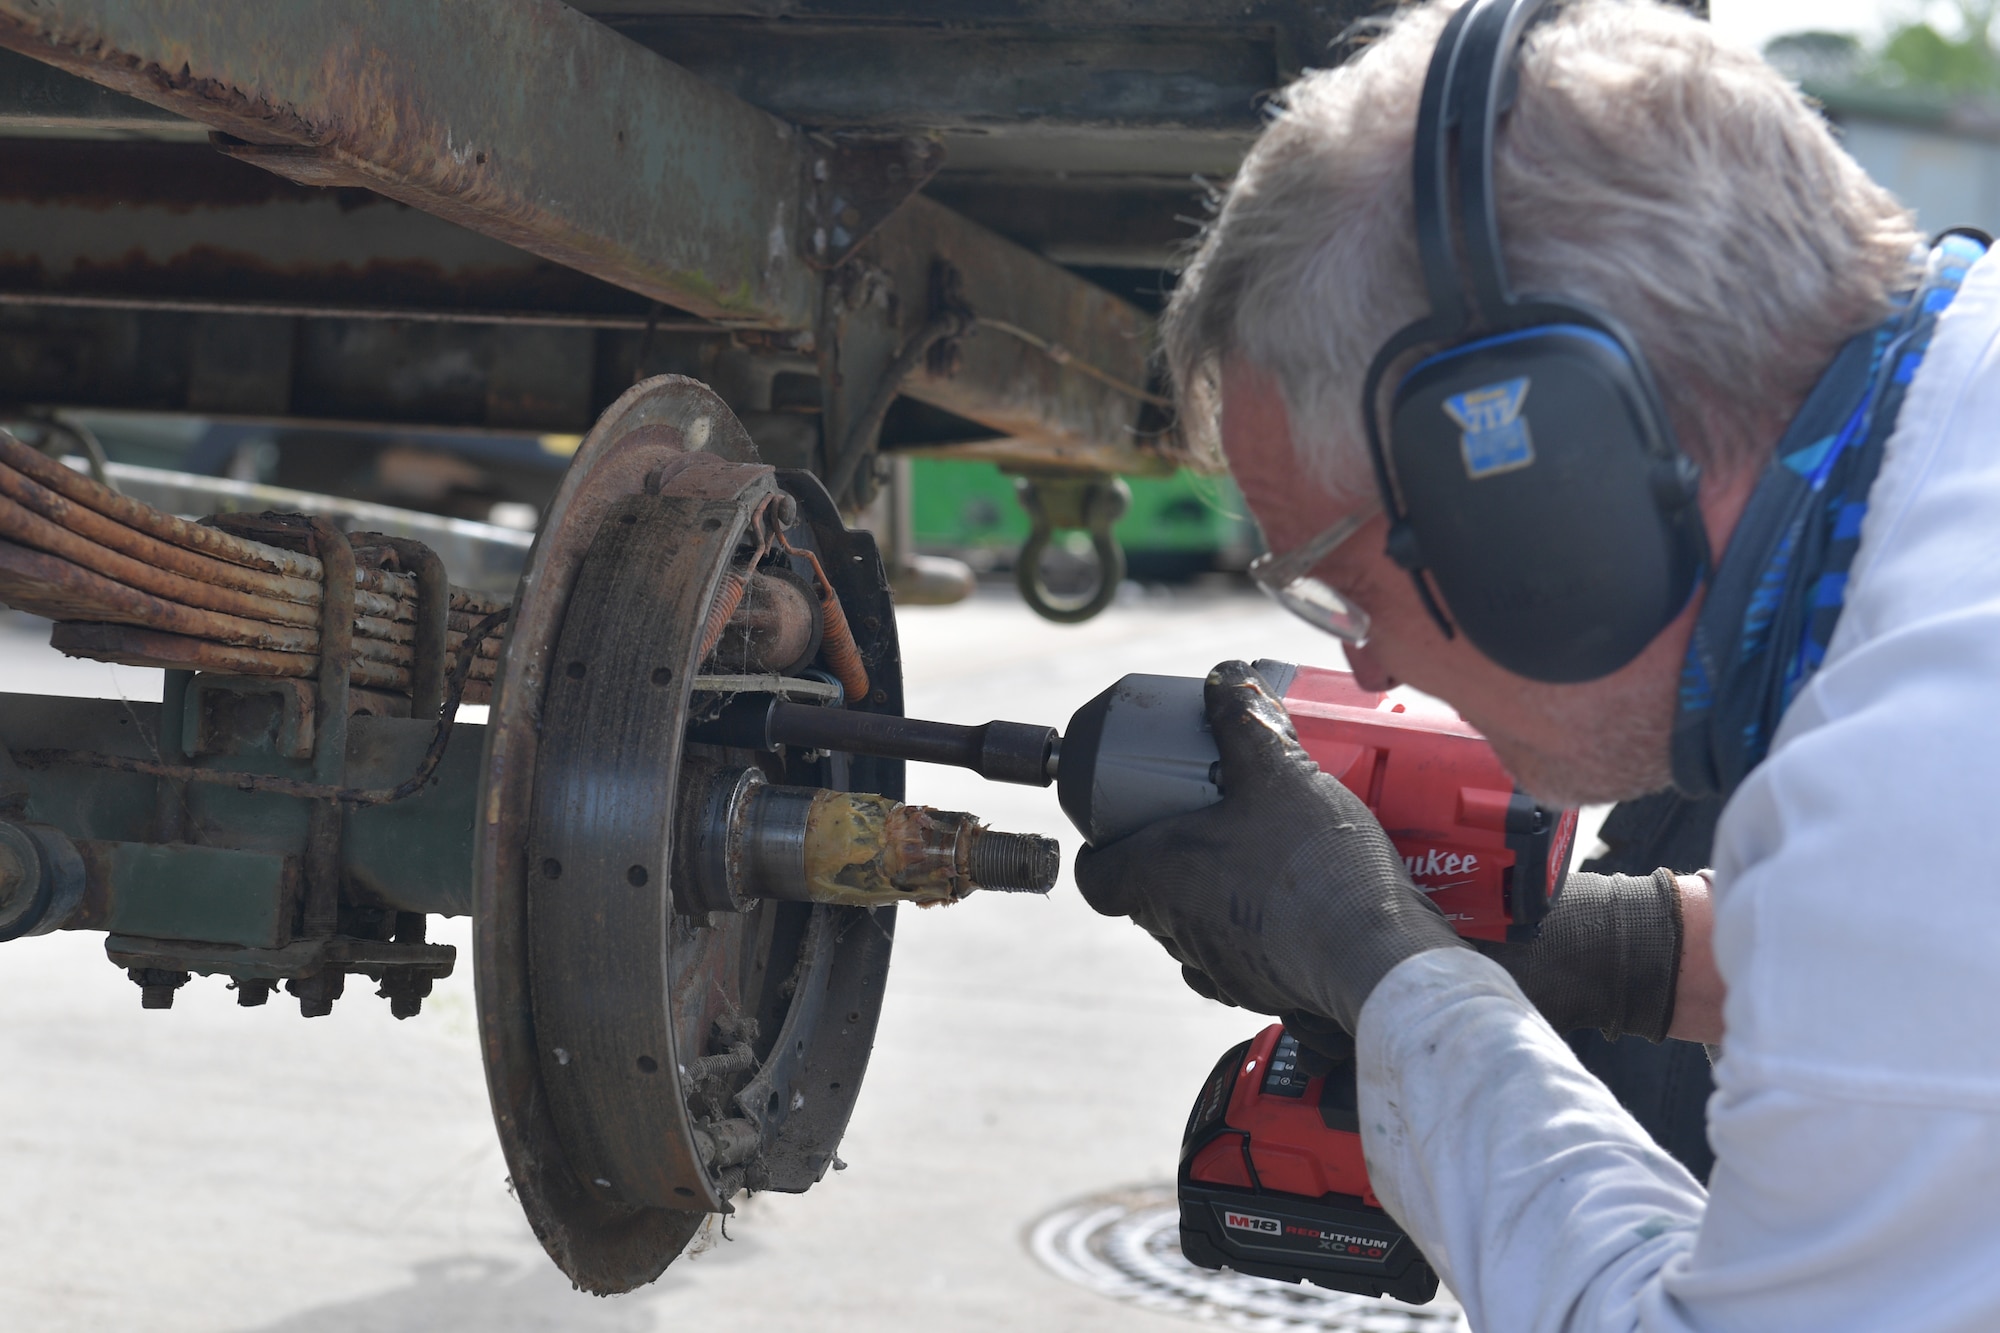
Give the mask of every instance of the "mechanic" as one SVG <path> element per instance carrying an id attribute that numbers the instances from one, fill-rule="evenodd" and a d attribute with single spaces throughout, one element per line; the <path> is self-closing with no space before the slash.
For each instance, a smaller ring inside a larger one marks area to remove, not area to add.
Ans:
<path id="1" fill-rule="evenodd" d="M 1927 242 L 1781 76 L 1686 13 L 1649 0 L 1476 0 L 1404 8 L 1348 62 L 1294 83 L 1243 167 L 1171 301 L 1166 343 L 1189 429 L 1212 427 L 1272 549 L 1256 578 L 1312 623 L 1338 634 L 1364 687 L 1408 685 L 1446 700 L 1486 734 L 1524 787 L 1548 803 L 1611 802 L 1668 788 L 1727 797 L 1708 872 L 1571 879 L 1539 943 L 1478 951 L 1448 929 L 1359 801 L 1305 758 L 1277 704 L 1241 664 L 1220 666 L 1207 684 L 1225 799 L 1078 858 L 1077 882 L 1099 912 L 1130 916 L 1166 944 L 1198 991 L 1263 1012 L 1338 1022 L 1358 1047 L 1362 1132 L 1373 1185 L 1482 1330 L 2000 1330 L 2000 879 L 1991 842 L 2000 715 L 2000 268 L 1966 235 Z M 1644 1134 L 1556 1035 L 1585 1025 L 1710 1043 L 1718 1090 L 1708 1110 L 1716 1167 L 1705 1189 Z M 1455 75 L 1432 70 L 1439 49 L 1507 24 L 1486 103 L 1419 102 Z M 1580 357 L 1641 408 L 1564 421 L 1559 379 Z M 1643 464 L 1656 508 L 1607 535 L 1589 496 Z M 1484 374 L 1500 383 L 1435 402 L 1426 385 Z M 1551 293 L 1521 333 L 1505 291 Z M 1480 259 L 1486 200 L 1497 200 L 1497 258 Z M 1566 627 L 1560 597 L 1529 595 L 1539 586 L 1584 589 Z M 1626 582 L 1625 600 L 1591 591 L 1601 570 Z M 1476 136 L 1497 123 L 1484 180 Z"/>

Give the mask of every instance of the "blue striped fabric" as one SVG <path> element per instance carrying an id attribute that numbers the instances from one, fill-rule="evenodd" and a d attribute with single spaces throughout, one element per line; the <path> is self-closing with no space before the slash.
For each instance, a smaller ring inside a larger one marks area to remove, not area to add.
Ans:
<path id="1" fill-rule="evenodd" d="M 1970 266 L 1986 252 L 1980 241 L 1950 234 L 1932 249 L 1920 284 L 1886 323 L 1853 339 L 1842 349 L 1792 421 L 1743 513 L 1712 578 L 1683 666 L 1673 740 L 1674 783 L 1686 795 L 1727 795 L 1764 756 L 1782 713 L 1822 662 L 1844 606 L 1848 573 L 1858 550 L 1868 497 L 1908 388 L 1923 360 L 1939 317 L 1948 309 Z"/>

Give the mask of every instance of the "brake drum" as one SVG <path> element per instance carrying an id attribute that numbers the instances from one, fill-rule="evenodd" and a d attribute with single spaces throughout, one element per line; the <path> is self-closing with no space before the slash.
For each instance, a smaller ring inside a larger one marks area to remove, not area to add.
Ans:
<path id="1" fill-rule="evenodd" d="M 687 743 L 688 723 L 718 701 L 700 673 L 704 631 L 720 591 L 763 525 L 795 512 L 789 543 L 816 554 L 851 623 L 870 689 L 847 709 L 901 714 L 900 664 L 885 572 L 871 536 L 847 530 L 815 477 L 762 466 L 746 433 L 713 392 L 685 377 L 659 377 L 626 392 L 582 443 L 539 533 L 519 589 L 491 705 L 476 833 L 475 964 L 480 1031 L 491 1100 L 516 1195 L 547 1252 L 580 1289 L 608 1295 L 651 1282 L 739 1188 L 804 1191 L 827 1171 L 858 1092 L 877 1022 L 893 932 L 894 910 L 760 899 L 717 912 L 691 892 L 687 849 L 676 846 L 677 810 L 704 772 L 755 767 L 768 782 L 902 796 L 900 762 L 736 751 Z"/>

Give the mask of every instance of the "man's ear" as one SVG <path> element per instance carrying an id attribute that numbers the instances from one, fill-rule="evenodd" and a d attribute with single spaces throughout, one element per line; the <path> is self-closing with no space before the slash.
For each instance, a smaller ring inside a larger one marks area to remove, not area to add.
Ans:
<path id="1" fill-rule="evenodd" d="M 1725 556 L 1728 544 L 1762 475 L 1762 469 L 1739 462 L 1731 466 L 1704 467 L 1696 502 L 1708 537 L 1712 565 L 1718 566 Z"/>

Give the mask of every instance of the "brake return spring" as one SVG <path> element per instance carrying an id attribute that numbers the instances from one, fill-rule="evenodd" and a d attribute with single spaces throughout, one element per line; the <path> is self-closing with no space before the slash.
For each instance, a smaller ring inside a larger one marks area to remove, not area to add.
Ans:
<path id="1" fill-rule="evenodd" d="M 776 536 L 777 544 L 790 555 L 804 559 L 810 566 L 820 590 L 823 621 L 824 652 L 828 663 L 849 699 L 856 702 L 865 701 L 869 697 L 870 680 L 835 590 L 815 552 L 793 547 L 780 531 Z"/>

